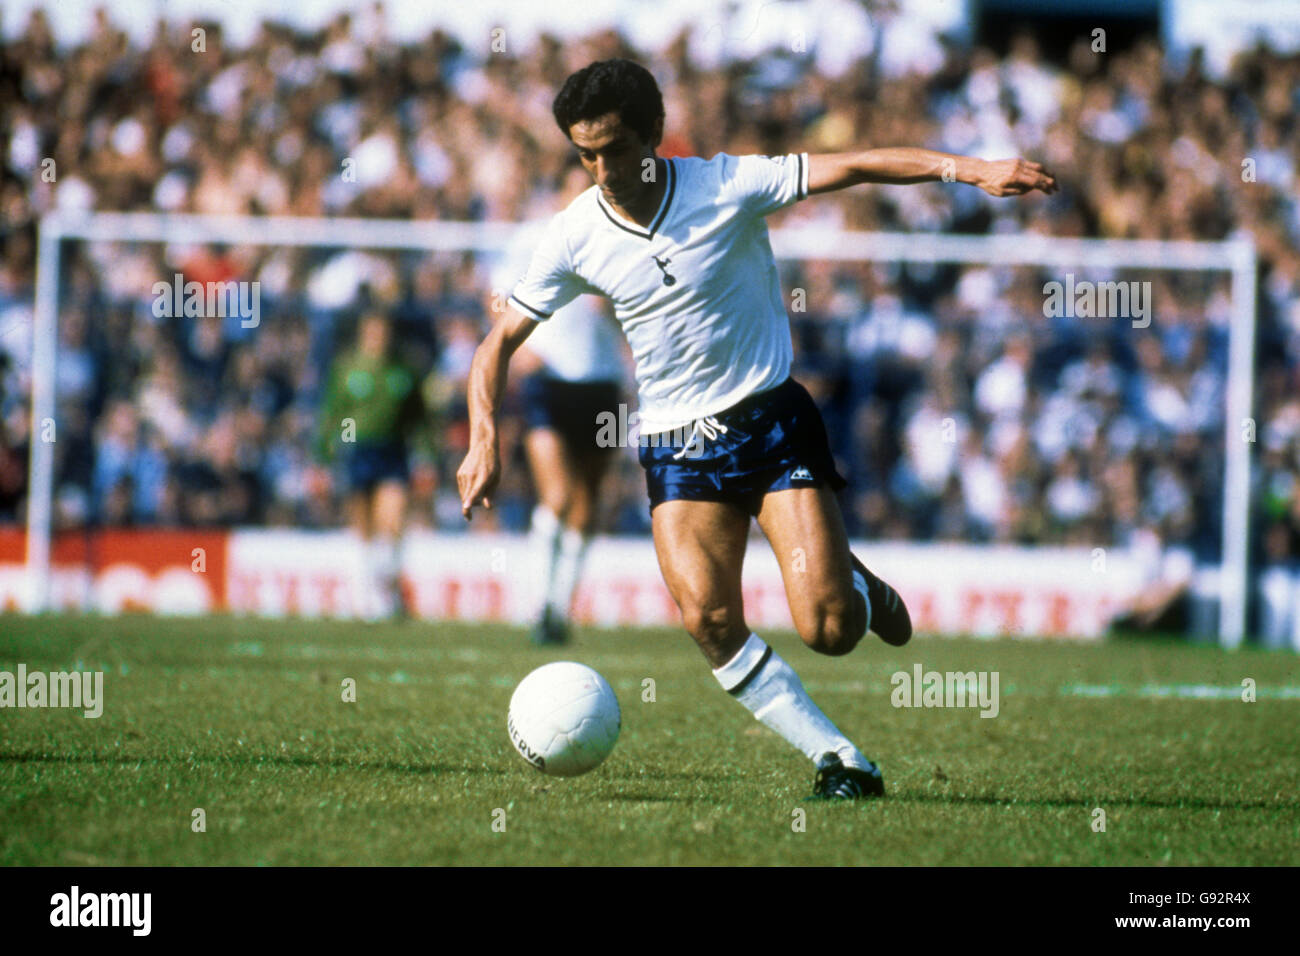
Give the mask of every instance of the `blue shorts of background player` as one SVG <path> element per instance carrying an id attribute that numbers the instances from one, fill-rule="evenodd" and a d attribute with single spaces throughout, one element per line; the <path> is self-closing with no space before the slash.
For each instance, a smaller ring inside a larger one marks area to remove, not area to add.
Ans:
<path id="1" fill-rule="evenodd" d="M 622 392 L 618 383 L 601 381 L 573 382 L 542 373 L 535 373 L 525 377 L 522 385 L 526 429 L 549 429 L 555 431 L 572 451 L 580 455 L 597 450 L 598 420 L 602 412 L 617 414 Z"/>
<path id="2" fill-rule="evenodd" d="M 398 441 L 384 442 L 359 442 L 344 451 L 344 469 L 349 489 L 352 493 L 367 492 L 388 481 L 396 481 L 406 484 L 409 479 L 408 454 L 405 443 Z"/>

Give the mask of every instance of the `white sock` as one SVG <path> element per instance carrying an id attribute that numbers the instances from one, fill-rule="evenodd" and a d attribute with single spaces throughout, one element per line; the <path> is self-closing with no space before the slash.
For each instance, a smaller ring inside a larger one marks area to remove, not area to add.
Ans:
<path id="1" fill-rule="evenodd" d="M 353 531 L 348 532 L 354 543 L 356 559 L 352 583 L 353 593 L 353 613 L 362 618 L 372 618 L 376 615 L 374 609 L 375 603 L 374 596 L 376 588 L 372 545 L 370 540 Z"/>
<path id="2" fill-rule="evenodd" d="M 739 700 L 759 720 L 816 763 L 828 752 L 835 752 L 845 765 L 869 771 L 873 765 L 835 726 L 808 696 L 798 676 L 789 665 L 758 636 L 753 633 L 732 659 L 713 672 L 722 687 Z"/>
<path id="3" fill-rule="evenodd" d="M 548 604 L 555 615 L 562 620 L 567 620 L 569 611 L 589 542 L 591 538 L 573 529 L 565 528 L 560 534 L 558 551 L 548 596 Z"/>
<path id="4" fill-rule="evenodd" d="M 536 596 L 537 613 L 539 616 L 548 604 L 556 572 L 561 527 L 558 517 L 544 505 L 538 504 L 532 514 L 530 537 L 532 550 L 540 572 L 537 580 L 540 586 Z"/>
<path id="5" fill-rule="evenodd" d="M 378 536 L 371 542 L 372 552 L 372 562 L 376 573 L 383 581 L 396 578 L 400 569 L 399 543 L 396 538 L 385 536 Z"/>
<path id="6" fill-rule="evenodd" d="M 385 536 L 377 536 L 370 544 L 369 562 L 377 595 L 378 605 L 376 613 L 386 616 L 392 614 L 396 608 L 396 603 L 400 598 L 400 549 L 397 539 Z"/>
<path id="7" fill-rule="evenodd" d="M 865 577 L 855 567 L 852 571 L 852 580 L 854 589 L 863 597 L 865 606 L 865 631 L 870 629 L 872 613 L 872 607 L 868 591 L 868 587 Z"/>

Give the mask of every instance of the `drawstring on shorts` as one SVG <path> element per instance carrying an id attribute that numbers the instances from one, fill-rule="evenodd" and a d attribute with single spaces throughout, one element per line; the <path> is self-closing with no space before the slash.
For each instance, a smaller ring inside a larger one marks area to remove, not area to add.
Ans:
<path id="1" fill-rule="evenodd" d="M 672 456 L 675 461 L 684 457 L 689 450 L 694 446 L 697 438 L 712 440 L 716 440 L 719 434 L 724 434 L 728 433 L 728 427 L 717 420 L 716 416 L 708 416 L 693 421 L 691 435 L 683 448 Z"/>

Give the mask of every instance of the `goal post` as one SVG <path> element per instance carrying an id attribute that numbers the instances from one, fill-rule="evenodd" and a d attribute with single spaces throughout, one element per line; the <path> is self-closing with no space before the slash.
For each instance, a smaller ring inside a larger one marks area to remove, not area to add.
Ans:
<path id="1" fill-rule="evenodd" d="M 1187 272 L 1231 272 L 1231 305 L 1223 441 L 1225 455 L 1219 586 L 1219 643 L 1226 648 L 1238 648 L 1245 638 L 1248 599 L 1251 451 L 1240 430 L 1253 413 L 1256 312 L 1257 254 L 1252 240 L 1238 239 L 1221 242 L 1058 238 L 1027 234 L 983 236 L 933 234 L 840 232 L 807 229 L 772 231 L 774 253 L 780 258 L 929 263 L 966 263 L 996 266 L 1040 266 L 1062 268 L 1127 269 L 1141 268 Z"/>
<path id="2" fill-rule="evenodd" d="M 1223 445 L 1224 477 L 1219 585 L 1219 640 L 1224 647 L 1239 647 L 1246 633 L 1251 469 L 1251 446 L 1240 433 L 1253 408 L 1256 316 L 1256 250 L 1248 238 L 1220 242 L 1060 238 L 1030 234 L 984 236 L 844 231 L 808 227 L 771 230 L 772 247 L 777 258 L 825 260 L 1115 270 L 1142 269 L 1231 274 L 1231 286 Z M 26 550 L 26 608 L 33 613 L 49 609 L 54 467 L 53 447 L 42 438 L 45 423 L 54 421 L 61 257 L 64 240 L 346 248 L 413 251 L 501 253 L 519 227 L 514 223 L 417 222 L 408 220 L 231 216 L 137 213 L 86 213 L 46 214 L 39 224 L 32 354 L 31 441 Z"/>

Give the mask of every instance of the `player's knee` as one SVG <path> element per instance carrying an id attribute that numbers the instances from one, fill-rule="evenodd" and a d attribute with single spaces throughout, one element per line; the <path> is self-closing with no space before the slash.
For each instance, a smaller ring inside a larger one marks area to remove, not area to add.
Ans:
<path id="1" fill-rule="evenodd" d="M 725 603 L 706 601 L 686 601 L 681 606 L 685 628 L 701 644 L 716 644 L 725 641 L 737 625 L 740 616 L 734 609 Z"/>
<path id="2" fill-rule="evenodd" d="M 851 608 L 837 606 L 821 605 L 805 620 L 800 622 L 800 634 L 806 645 L 817 653 L 829 656 L 841 656 L 851 652 L 863 636 L 863 629 L 859 626 L 861 622 L 854 620 Z"/>

